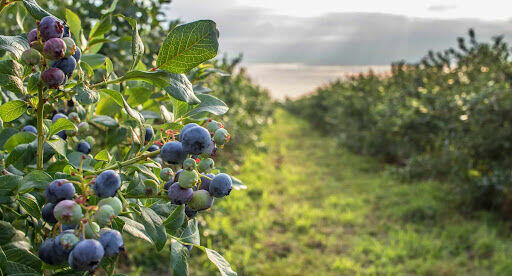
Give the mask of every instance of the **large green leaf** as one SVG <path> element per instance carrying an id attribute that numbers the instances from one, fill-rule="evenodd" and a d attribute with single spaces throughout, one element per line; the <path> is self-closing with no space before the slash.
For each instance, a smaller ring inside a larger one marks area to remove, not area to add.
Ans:
<path id="1" fill-rule="evenodd" d="M 4 146 L 4 150 L 10 152 L 17 146 L 21 144 L 26 144 L 31 142 L 36 139 L 36 135 L 32 133 L 28 132 L 18 132 L 12 136 L 5 142 Z"/>
<path id="2" fill-rule="evenodd" d="M 149 208 L 145 207 L 141 207 L 141 215 L 142 223 L 148 235 L 154 243 L 155 247 L 158 251 L 162 250 L 165 245 L 167 238 L 165 227 L 162 220 L 155 211 Z"/>
<path id="3" fill-rule="evenodd" d="M 178 205 L 173 211 L 165 220 L 163 223 L 165 226 L 168 233 L 173 234 L 180 228 L 183 223 L 185 219 L 185 209 L 184 205 Z"/>
<path id="4" fill-rule="evenodd" d="M 10 75 L 15 76 L 19 78 L 23 78 L 23 66 L 14 60 L 0 60 L 0 74 Z"/>
<path id="5" fill-rule="evenodd" d="M 189 252 L 187 248 L 182 244 L 177 241 L 173 240 L 172 239 L 171 244 L 170 257 L 171 267 L 173 271 L 173 275 L 180 276 L 188 276 L 188 270 Z"/>
<path id="6" fill-rule="evenodd" d="M 114 119 L 108 116 L 102 115 L 97 115 L 99 116 L 95 116 L 90 120 L 93 122 L 106 127 L 109 128 L 113 128 L 118 126 L 118 122 Z"/>
<path id="7" fill-rule="evenodd" d="M 83 84 L 79 84 L 74 87 L 73 90 L 75 90 L 77 94 L 75 96 L 79 103 L 86 105 L 94 104 L 94 103 L 98 102 L 100 97 L 99 96 L 98 92 L 95 90 L 91 89 Z"/>
<path id="8" fill-rule="evenodd" d="M 32 143 L 28 144 L 21 144 L 15 147 L 6 159 L 6 165 L 12 165 L 18 169 L 24 169 L 27 165 L 35 163 L 35 157 L 37 149 L 37 146 Z"/>
<path id="9" fill-rule="evenodd" d="M 0 245 L 3 245 L 11 242 L 14 237 L 15 237 L 16 233 L 16 229 L 8 222 L 4 221 L 0 221 Z"/>
<path id="10" fill-rule="evenodd" d="M 18 197 L 18 199 L 19 203 L 28 214 L 35 218 L 40 219 L 41 217 L 41 210 L 36 201 L 36 200 L 30 197 L 24 196 L 23 195 Z"/>
<path id="11" fill-rule="evenodd" d="M 90 39 L 103 35 L 107 32 L 112 28 L 112 15 L 110 14 L 105 14 L 107 15 L 103 15 L 101 19 L 95 24 L 89 36 Z"/>
<path id="12" fill-rule="evenodd" d="M 104 55 L 98 54 L 84 54 L 81 60 L 85 62 L 90 65 L 93 69 L 96 69 L 102 66 L 105 62 L 106 58 Z"/>
<path id="13" fill-rule="evenodd" d="M 21 100 L 16 100 L 14 101 L 10 101 L 0 106 L 0 115 L 1 119 L 5 122 L 9 122 L 14 120 L 24 114 L 27 108 L 27 103 Z"/>
<path id="14" fill-rule="evenodd" d="M 214 250 L 207 248 L 203 249 L 207 256 L 210 261 L 216 265 L 218 269 L 222 276 L 235 276 L 238 274 L 234 271 L 233 271 L 230 265 L 219 253 Z"/>
<path id="15" fill-rule="evenodd" d="M 196 104 L 200 102 L 194 93 L 192 84 L 184 74 L 176 74 L 170 73 L 171 80 L 170 85 L 165 87 L 165 91 L 171 96 L 179 100 L 186 102 L 190 104 Z"/>
<path id="16" fill-rule="evenodd" d="M 123 231 L 133 236 L 133 237 L 141 239 L 146 241 L 150 243 L 153 241 L 149 238 L 147 233 L 146 233 L 144 225 L 129 218 L 123 216 L 119 216 L 124 222 Z"/>
<path id="17" fill-rule="evenodd" d="M 0 35 L 0 50 L 5 50 L 10 52 L 14 55 L 19 59 L 20 58 L 22 53 L 29 48 L 28 40 L 27 39 L 26 35 L 8 36 Z"/>
<path id="18" fill-rule="evenodd" d="M 66 158 L 66 141 L 59 138 L 58 139 L 52 140 L 47 141 L 46 143 L 52 148 L 60 155 L 65 158 Z"/>
<path id="19" fill-rule="evenodd" d="M 50 126 L 48 136 L 50 137 L 64 130 L 70 130 L 75 131 L 78 129 L 77 128 L 69 119 L 65 118 L 61 118 L 57 120 Z"/>
<path id="20" fill-rule="evenodd" d="M 19 95 L 23 94 L 24 88 L 22 80 L 14 75 L 0 74 L 0 86 L 6 89 L 7 90 Z"/>
<path id="21" fill-rule="evenodd" d="M 43 17 L 50 16 L 54 17 L 58 20 L 62 22 L 62 21 L 43 9 L 37 4 L 36 0 L 23 0 L 23 3 L 25 7 L 29 13 L 33 18 L 37 20 L 41 20 Z"/>
<path id="22" fill-rule="evenodd" d="M 164 70 L 174 73 L 185 73 L 202 63 L 213 58 L 217 55 L 219 43 L 218 42 L 219 31 L 217 30 L 216 23 L 210 20 L 203 20 L 177 26 L 172 30 L 164 41 L 157 58 L 157 67 Z"/>
<path id="23" fill-rule="evenodd" d="M 70 32 L 74 35 L 76 39 L 79 39 L 80 37 L 80 30 L 82 29 L 82 25 L 80 17 L 72 11 L 68 9 L 66 9 L 66 17 L 67 25 L 69 26 L 70 30 Z"/>
<path id="24" fill-rule="evenodd" d="M 41 190 L 45 189 L 48 184 L 52 181 L 52 177 L 47 173 L 43 171 L 39 170 L 34 170 L 29 173 L 23 177 L 22 183 L 20 189 L 20 193 L 24 193 L 29 191 L 33 189 L 37 189 Z"/>
<path id="25" fill-rule="evenodd" d="M 0 249 L 0 270 L 2 273 L 2 275 L 6 275 L 7 262 L 7 258 L 1 246 Z"/>
<path id="26" fill-rule="evenodd" d="M 225 103 L 221 100 L 211 95 L 205 94 L 200 94 L 196 96 L 200 99 L 201 103 L 200 103 L 193 109 L 187 114 L 184 116 L 193 116 L 199 114 L 203 112 L 207 112 L 211 113 L 215 115 L 220 115 L 225 114 L 228 110 L 229 109 Z"/>

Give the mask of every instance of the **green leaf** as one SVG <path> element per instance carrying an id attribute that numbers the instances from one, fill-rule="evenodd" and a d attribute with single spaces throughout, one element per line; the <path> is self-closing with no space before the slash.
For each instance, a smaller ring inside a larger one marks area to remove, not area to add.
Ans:
<path id="1" fill-rule="evenodd" d="M 52 177 L 47 173 L 43 171 L 39 170 L 34 170 L 29 173 L 23 177 L 22 183 L 20 189 L 20 193 L 24 193 L 29 191 L 33 189 L 37 189 L 41 190 L 45 189 L 48 184 L 52 181 Z"/>
<path id="2" fill-rule="evenodd" d="M 103 35 L 107 32 L 112 28 L 112 15 L 110 14 L 106 14 L 96 23 L 91 31 L 91 33 L 89 36 L 90 39 L 96 37 Z"/>
<path id="3" fill-rule="evenodd" d="M 219 253 L 214 250 L 207 248 L 203 248 L 203 249 L 207 256 L 210 261 L 216 265 L 218 269 L 222 276 L 235 276 L 238 274 L 237 273 L 233 271 L 230 265 Z"/>
<path id="4" fill-rule="evenodd" d="M 13 262 L 20 264 L 22 264 L 31 268 L 38 272 L 42 272 L 42 261 L 36 256 L 27 250 L 25 250 L 17 248 L 13 248 L 5 251 L 5 255 L 6 255 L 8 261 Z"/>
<path id="5" fill-rule="evenodd" d="M 83 84 L 78 84 L 80 85 L 76 85 L 73 89 L 77 93 L 75 97 L 78 101 L 80 103 L 84 105 L 88 105 L 93 104 L 99 101 L 99 95 L 97 91 L 92 89 L 91 89 Z"/>
<path id="6" fill-rule="evenodd" d="M 23 78 L 23 66 L 14 60 L 0 60 L 0 74 L 10 75 L 15 76 L 19 78 Z"/>
<path id="7" fill-rule="evenodd" d="M 78 129 L 77 128 L 69 119 L 65 118 L 61 118 L 57 120 L 50 126 L 48 136 L 50 137 L 60 132 L 60 131 L 67 130 L 75 131 Z"/>
<path id="8" fill-rule="evenodd" d="M 114 102 L 118 104 L 120 107 L 124 107 L 123 97 L 118 91 L 110 89 L 106 89 L 106 88 L 104 89 L 100 89 L 99 92 L 101 92 L 111 97 Z"/>
<path id="9" fill-rule="evenodd" d="M 2 275 L 6 275 L 7 262 L 7 258 L 1 246 L 0 249 L 0 270 L 2 273 Z"/>
<path id="10" fill-rule="evenodd" d="M 61 139 L 57 139 L 53 140 L 50 140 L 46 142 L 49 146 L 55 150 L 58 154 L 65 158 L 66 158 L 66 141 Z"/>
<path id="11" fill-rule="evenodd" d="M 180 241 L 196 245 L 200 245 L 200 237 L 198 228 L 198 224 L 196 219 L 188 220 L 188 224 L 181 236 Z"/>
<path id="12" fill-rule="evenodd" d="M 20 196 L 18 197 L 19 203 L 28 214 L 35 218 L 40 219 L 41 217 L 41 210 L 37 203 L 34 199 L 24 196 Z"/>
<path id="13" fill-rule="evenodd" d="M 132 80 L 140 80 L 162 88 L 167 87 L 170 83 L 170 73 L 167 72 L 162 70 L 153 71 L 149 72 L 145 71 L 134 70 L 129 72 L 125 74 L 122 78 L 123 81 Z"/>
<path id="14" fill-rule="evenodd" d="M 7 90 L 19 95 L 23 94 L 24 90 L 23 83 L 20 78 L 17 77 L 12 75 L 0 74 L 0 86 L 1 86 Z"/>
<path id="15" fill-rule="evenodd" d="M 133 236 L 133 237 L 141 239 L 146 241 L 150 243 L 152 243 L 152 241 L 148 236 L 145 230 L 145 227 L 140 223 L 123 216 L 119 216 L 118 218 L 120 218 L 124 221 L 123 232 L 125 232 Z"/>
<path id="16" fill-rule="evenodd" d="M 35 157 L 37 149 L 37 146 L 31 143 L 29 144 L 21 144 L 15 147 L 6 159 L 6 165 L 12 165 L 18 169 L 24 169 L 27 165 L 35 163 Z"/>
<path id="17" fill-rule="evenodd" d="M 123 18 L 131 25 L 132 31 L 132 54 L 133 60 L 132 65 L 129 70 L 131 70 L 135 69 L 138 63 L 139 63 L 144 52 L 144 45 L 142 40 L 140 37 L 138 30 L 137 21 L 134 19 L 126 16 L 120 15 Z"/>
<path id="18" fill-rule="evenodd" d="M 233 176 L 230 176 L 230 177 L 232 180 L 232 185 L 235 190 L 240 190 L 247 189 L 247 186 L 243 184 L 243 182 L 237 178 Z"/>
<path id="19" fill-rule="evenodd" d="M 93 69 L 97 69 L 102 66 L 105 62 L 106 58 L 104 55 L 100 54 L 84 54 L 81 60 L 85 62 L 90 65 Z"/>
<path id="20" fill-rule="evenodd" d="M 157 215 L 153 209 L 141 206 L 141 215 L 142 223 L 148 235 L 154 243 L 155 247 L 158 251 L 162 250 L 165 245 L 167 238 L 165 227 L 163 226 L 163 222 L 161 218 Z"/>
<path id="21" fill-rule="evenodd" d="M 82 28 L 81 20 L 77 14 L 76 14 L 72 11 L 68 9 L 67 8 L 65 13 L 66 15 L 66 20 L 68 25 L 70 29 L 70 32 L 74 35 L 76 39 L 79 39 L 80 37 L 80 31 Z"/>
<path id="22" fill-rule="evenodd" d="M 74 152 L 69 153 L 67 157 L 69 161 L 69 162 L 74 168 L 79 169 L 80 167 L 85 171 L 93 172 L 95 170 L 92 164 L 93 159 L 88 155 L 86 155 L 80 152 L 72 151 Z M 83 156 L 85 156 L 85 159 L 82 159 Z"/>
<path id="23" fill-rule="evenodd" d="M 171 267 L 173 271 L 173 275 L 180 276 L 188 276 L 188 270 L 189 252 L 187 248 L 182 244 L 177 241 L 173 240 L 172 239 L 170 249 L 170 255 Z"/>
<path id="24" fill-rule="evenodd" d="M 112 74 L 114 71 L 114 67 L 112 62 L 110 58 L 106 57 L 105 62 L 105 66 L 107 74 L 108 75 Z"/>
<path id="25" fill-rule="evenodd" d="M 24 275 L 28 274 L 32 275 L 33 274 L 38 274 L 38 271 L 37 271 L 30 267 L 26 265 L 20 263 L 8 261 L 7 263 L 6 274 L 7 275 L 13 275 L 20 274 Z"/>
<path id="26" fill-rule="evenodd" d="M 200 99 L 201 103 L 200 103 L 193 109 L 188 113 L 185 116 L 187 117 L 196 115 L 201 113 L 202 112 L 207 112 L 211 113 L 215 115 L 220 115 L 225 114 L 228 110 L 229 109 L 225 103 L 221 100 L 211 95 L 205 94 L 200 94 L 196 96 Z"/>
<path id="27" fill-rule="evenodd" d="M 104 149 L 102 150 L 96 154 L 94 158 L 97 160 L 108 162 L 109 162 L 111 158 L 110 155 L 106 149 Z"/>
<path id="28" fill-rule="evenodd" d="M 51 16 L 62 22 L 62 21 L 40 7 L 35 0 L 23 0 L 23 3 L 25 7 L 29 13 L 33 18 L 37 20 L 41 20 L 42 18 L 47 16 Z"/>
<path id="29" fill-rule="evenodd" d="M 196 104 L 200 102 L 194 93 L 192 84 L 184 74 L 174 74 L 170 73 L 171 81 L 169 86 L 165 87 L 165 91 L 171 96 L 179 100 L 186 102 L 190 104 Z"/>
<path id="30" fill-rule="evenodd" d="M 10 137 L 5 143 L 4 146 L 4 150 L 10 152 L 17 146 L 21 144 L 27 144 L 31 142 L 36 139 L 36 135 L 32 133 L 28 132 L 18 132 Z"/>
<path id="31" fill-rule="evenodd" d="M 173 234 L 180 228 L 183 223 L 185 219 L 185 211 L 184 213 L 185 208 L 184 205 L 178 205 L 173 211 L 165 220 L 163 223 L 165 226 L 168 233 L 172 235 Z"/>
<path id="32" fill-rule="evenodd" d="M 5 122 L 9 122 L 14 120 L 24 114 L 27 108 L 27 104 L 24 101 L 20 100 L 13 100 L 15 101 L 10 101 L 0 106 L 0 115 L 1 119 Z"/>
<path id="33" fill-rule="evenodd" d="M 88 42 L 88 47 L 91 47 L 98 44 L 102 44 L 107 42 L 111 42 L 112 40 L 101 37 L 97 37 L 95 38 L 94 38 Z"/>
<path id="34" fill-rule="evenodd" d="M 4 221 L 0 221 L 0 245 L 4 246 L 2 245 L 9 243 L 10 243 L 15 236 L 16 234 L 16 229 L 8 222 Z"/>
<path id="35" fill-rule="evenodd" d="M 210 20 L 203 20 L 181 25 L 176 27 L 172 30 L 164 41 L 157 58 L 157 67 L 164 70 L 174 73 L 185 73 L 202 63 L 213 58 L 217 55 L 219 43 L 218 42 L 219 31 L 217 30 L 216 23 Z"/>
<path id="36" fill-rule="evenodd" d="M 142 86 L 139 86 L 135 87 L 131 87 L 127 89 L 125 93 L 129 96 L 127 102 L 132 105 L 139 105 L 145 103 L 150 97 L 152 93 L 152 90 Z"/>
<path id="37" fill-rule="evenodd" d="M 3 50 L 11 52 L 17 59 L 19 59 L 24 51 L 28 49 L 29 49 L 29 44 L 26 35 L 8 36 L 0 35 L 0 50 Z"/>
<path id="38" fill-rule="evenodd" d="M 0 149 L 4 149 L 3 148 L 7 140 L 12 136 L 17 133 L 18 133 L 18 130 L 13 128 L 6 128 L 0 131 Z"/>
<path id="39" fill-rule="evenodd" d="M 118 126 L 118 122 L 114 119 L 108 116 L 102 115 L 96 115 L 98 116 L 94 116 L 91 120 L 91 122 L 96 123 L 100 125 L 104 126 L 108 128 L 113 128 Z"/>

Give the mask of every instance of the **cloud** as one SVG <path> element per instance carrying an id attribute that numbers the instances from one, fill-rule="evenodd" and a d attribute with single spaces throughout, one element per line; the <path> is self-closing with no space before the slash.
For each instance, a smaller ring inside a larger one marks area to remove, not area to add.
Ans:
<path id="1" fill-rule="evenodd" d="M 428 8 L 429 11 L 438 12 L 442 12 L 450 10 L 456 9 L 457 6 L 455 5 L 433 5 L 429 7 Z"/>
<path id="2" fill-rule="evenodd" d="M 314 17 L 299 17 L 276 15 L 265 9 L 238 5 L 232 0 L 218 0 L 213 4 L 207 4 L 211 1 L 188 0 L 175 7 L 171 6 L 170 14 L 173 18 L 182 15 L 194 15 L 181 18 L 187 21 L 210 18 L 217 22 L 221 33 L 221 51 L 234 55 L 243 52 L 246 62 L 259 63 L 302 63 L 312 65 L 370 65 L 387 64 L 399 60 L 418 61 L 429 49 L 443 50 L 456 45 L 456 37 L 465 35 L 469 28 L 474 28 L 479 39 L 485 40 L 497 35 L 505 34 L 507 38 L 512 36 L 512 21 L 485 21 L 474 19 L 420 19 L 397 15 L 374 13 L 332 13 Z"/>

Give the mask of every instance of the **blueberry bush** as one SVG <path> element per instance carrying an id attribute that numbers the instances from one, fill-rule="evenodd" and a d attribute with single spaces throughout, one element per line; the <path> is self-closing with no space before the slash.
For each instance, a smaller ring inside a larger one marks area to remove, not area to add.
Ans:
<path id="1" fill-rule="evenodd" d="M 124 246 L 123 237 L 129 235 L 152 244 L 157 251 L 170 246 L 170 267 L 174 275 L 188 275 L 189 252 L 194 249 L 204 253 L 223 275 L 236 275 L 226 260 L 214 250 L 201 246 L 196 215 L 212 207 L 215 200 L 229 195 L 233 189 L 245 188 L 241 182 L 216 166 L 214 160 L 232 137 L 221 121 L 211 120 L 211 116 L 226 114 L 228 107 L 222 100 L 208 93 L 211 89 L 194 87 L 196 78 L 221 72 L 202 64 L 217 56 L 219 32 L 214 21 L 202 20 L 176 26 L 169 31 L 149 69 L 141 61 L 146 51 L 137 20 L 117 12 L 117 2 L 113 0 L 86 34 L 79 16 L 67 9 L 64 18 L 58 18 L 40 6 L 35 0 L 10 1 L 0 0 L 0 12 L 11 12 L 13 6 L 34 18 L 34 28 L 26 33 L 0 36 L 0 49 L 6 53 L 0 58 L 1 117 L 0 142 L 0 270 L 4 275 L 16 274 L 31 275 L 47 274 L 66 275 L 82 275 L 99 270 L 114 276 L 119 255 L 131 250 Z M 130 27 L 131 53 L 122 60 L 110 58 L 97 52 L 97 45 L 116 44 L 105 37 L 110 31 Z"/>

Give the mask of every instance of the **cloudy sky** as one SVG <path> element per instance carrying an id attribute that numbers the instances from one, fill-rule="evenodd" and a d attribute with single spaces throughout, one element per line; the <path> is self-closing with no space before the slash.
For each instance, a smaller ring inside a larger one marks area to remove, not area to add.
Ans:
<path id="1" fill-rule="evenodd" d="M 251 74 L 251 66 L 257 64 L 261 70 L 262 65 L 280 64 L 278 68 L 284 68 L 283 74 L 294 74 L 281 64 L 299 64 L 303 69 L 322 70 L 333 66 L 376 65 L 386 65 L 398 60 L 418 61 L 429 49 L 442 50 L 456 45 L 456 37 L 466 35 L 468 28 L 474 28 L 479 39 L 485 40 L 501 33 L 512 39 L 512 2 L 505 0 L 389 0 L 385 1 L 363 0 L 352 1 L 324 0 L 307 1 L 297 0 L 174 0 L 169 9 L 169 16 L 187 21 L 209 18 L 217 21 L 221 34 L 221 51 L 234 55 L 242 53 Z M 256 80 L 266 82 L 256 68 L 253 73 Z M 315 85 L 333 79 L 326 74 L 325 78 L 315 81 Z M 272 81 L 277 83 L 284 75 Z"/>

